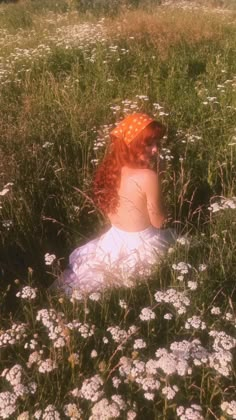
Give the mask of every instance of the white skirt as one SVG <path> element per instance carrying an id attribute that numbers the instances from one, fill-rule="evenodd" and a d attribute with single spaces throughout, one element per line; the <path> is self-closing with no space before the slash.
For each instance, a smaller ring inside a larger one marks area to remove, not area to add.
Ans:
<path id="1" fill-rule="evenodd" d="M 170 245 L 174 243 L 176 239 L 176 233 L 169 229 L 163 230 L 151 226 L 142 231 L 136 232 L 129 232 L 121 230 L 113 225 L 106 233 L 82 246 L 78 247 L 70 254 L 69 261 L 69 267 L 64 271 L 59 279 L 55 281 L 52 287 L 62 289 L 66 294 L 70 296 L 75 288 L 83 292 L 91 292 L 101 290 L 108 287 L 121 286 L 126 286 L 130 287 L 134 284 L 130 277 L 136 274 L 143 275 L 150 273 L 150 269 L 153 264 L 158 262 Z"/>

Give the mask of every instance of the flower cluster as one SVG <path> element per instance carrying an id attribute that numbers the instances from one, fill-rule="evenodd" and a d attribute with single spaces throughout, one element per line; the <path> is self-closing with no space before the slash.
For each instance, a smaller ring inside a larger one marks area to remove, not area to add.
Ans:
<path id="1" fill-rule="evenodd" d="M 74 320 L 65 325 L 70 330 L 75 330 L 79 332 L 82 337 L 86 339 L 87 338 L 93 336 L 95 331 L 95 325 L 90 325 L 86 323 L 81 323 L 76 320 Z"/>
<path id="2" fill-rule="evenodd" d="M 190 329 L 191 327 L 195 329 L 199 329 L 203 330 L 206 329 L 206 323 L 204 321 L 203 322 L 199 316 L 195 316 L 195 315 L 187 319 L 187 321 L 185 323 L 185 327 L 186 329 Z"/>
<path id="3" fill-rule="evenodd" d="M 56 258 L 56 255 L 47 253 L 45 255 L 45 265 L 52 265 L 52 264 Z"/>
<path id="4" fill-rule="evenodd" d="M 57 369 L 57 364 L 51 359 L 49 358 L 45 360 L 40 360 L 38 363 L 38 371 L 41 373 L 48 373 L 56 369 Z"/>
<path id="5" fill-rule="evenodd" d="M 180 419 L 181 420 L 204 420 L 204 418 L 202 415 L 202 409 L 199 405 L 195 404 L 191 404 L 190 408 L 185 408 L 182 406 L 177 407 L 177 415 Z"/>
<path id="6" fill-rule="evenodd" d="M 186 360 L 181 357 L 173 352 L 169 352 L 165 348 L 161 348 L 156 351 L 155 355 L 157 359 L 156 366 L 156 368 L 158 368 L 162 370 L 166 375 L 172 375 L 177 373 L 179 376 L 183 376 L 189 373 L 189 366 Z"/>
<path id="7" fill-rule="evenodd" d="M 220 315 L 221 313 L 221 311 L 219 307 L 213 306 L 210 311 L 212 313 L 210 314 L 216 315 Z"/>
<path id="8" fill-rule="evenodd" d="M 121 411 L 125 410 L 126 406 L 126 405 L 123 400 L 119 395 L 115 395 L 111 397 L 111 401 L 110 402 L 107 398 L 103 398 L 99 401 L 94 404 L 92 408 L 92 414 L 89 419 L 90 420 L 101 420 L 99 419 L 107 420 L 115 418 L 120 418 L 121 414 Z"/>
<path id="9" fill-rule="evenodd" d="M 175 342 L 171 343 L 170 348 L 172 352 L 174 355 L 187 360 L 192 360 L 194 365 L 199 366 L 204 363 L 207 363 L 208 359 L 208 352 L 201 344 L 200 340 L 196 339 L 195 339 L 191 341 L 184 340 L 179 342 Z"/>
<path id="10" fill-rule="evenodd" d="M 52 309 L 46 310 L 48 309 L 43 309 L 38 311 L 36 318 L 37 321 L 41 321 L 43 324 L 48 330 L 48 336 L 53 342 L 53 346 L 56 348 L 64 347 L 66 345 L 68 337 L 68 329 L 64 322 L 63 323 L 63 318 L 64 314 L 62 313 L 56 313 L 56 311 Z"/>
<path id="11" fill-rule="evenodd" d="M 13 345 L 21 341 L 21 339 L 27 336 L 26 333 L 26 324 L 22 323 L 23 324 L 16 324 L 14 323 L 11 328 L 11 329 L 6 330 L 5 332 L 1 332 L 0 339 L 0 348 L 3 347 L 10 345 Z"/>
<path id="12" fill-rule="evenodd" d="M 220 201 L 212 203 L 209 207 L 208 209 L 213 213 L 228 209 L 236 209 L 236 197 L 231 197 L 233 198 L 221 198 Z"/>
<path id="13" fill-rule="evenodd" d="M 84 299 L 84 295 L 82 294 L 80 290 L 76 289 L 74 289 L 72 293 L 70 301 L 73 303 L 75 303 L 75 301 L 82 301 Z"/>
<path id="14" fill-rule="evenodd" d="M 183 237 L 178 237 L 176 241 L 178 243 L 181 245 L 186 246 L 188 246 L 190 243 L 189 239 L 185 238 L 187 237 L 181 236 Z"/>
<path id="15" fill-rule="evenodd" d="M 82 411 L 77 404 L 73 403 L 69 403 L 64 406 L 64 412 L 67 417 L 70 417 L 71 420 L 81 419 L 81 420 L 83 419 L 82 412 Z"/>
<path id="16" fill-rule="evenodd" d="M 107 330 L 112 335 L 112 339 L 117 343 L 121 343 L 127 341 L 130 337 L 132 335 L 136 333 L 138 327 L 132 326 L 128 329 L 128 331 L 122 329 L 118 326 L 114 326 L 112 327 L 108 327 Z"/>
<path id="17" fill-rule="evenodd" d="M 175 271 L 179 271 L 182 275 L 189 273 L 190 268 L 191 270 L 191 265 L 188 263 L 184 262 L 180 262 L 176 264 L 171 265 L 173 266 L 172 267 Z"/>
<path id="18" fill-rule="evenodd" d="M 209 333 L 210 336 L 214 337 L 213 348 L 214 352 L 209 355 L 209 365 L 222 375 L 227 377 L 231 374 L 232 368 L 231 366 L 233 357 L 230 351 L 232 349 L 236 346 L 236 339 L 228 335 L 222 331 L 219 332 L 215 330 L 211 330 Z"/>
<path id="19" fill-rule="evenodd" d="M 223 412 L 230 416 L 234 419 L 236 419 L 236 401 L 234 400 L 230 401 L 232 402 L 228 402 L 224 401 L 221 405 L 221 408 Z"/>
<path id="20" fill-rule="evenodd" d="M 34 418 L 37 420 L 61 420 L 61 417 L 59 413 L 56 409 L 54 405 L 50 404 L 44 409 L 46 410 L 37 410 L 34 414 Z"/>
<path id="21" fill-rule="evenodd" d="M 29 286 L 25 286 L 21 291 L 16 294 L 16 296 L 21 298 L 24 299 L 28 300 L 32 300 L 36 298 L 37 290 L 37 288 L 33 288 Z"/>
<path id="22" fill-rule="evenodd" d="M 91 293 L 89 296 L 89 299 L 93 301 L 99 301 L 101 298 L 101 293 L 97 292 L 93 292 L 95 293 Z"/>
<path id="23" fill-rule="evenodd" d="M 92 377 L 85 380 L 84 381 L 81 388 L 79 392 L 79 396 L 87 400 L 94 402 L 98 401 L 103 395 L 104 392 L 102 388 L 103 386 L 103 382 L 102 378 L 98 375 L 96 375 Z"/>
<path id="24" fill-rule="evenodd" d="M 210 337 L 214 337 L 213 349 L 216 351 L 229 350 L 233 349 L 236 345 L 236 339 L 233 337 L 229 335 L 227 335 L 224 331 L 220 331 L 212 330 L 209 333 Z"/>
<path id="25" fill-rule="evenodd" d="M 187 305 L 188 307 L 190 305 L 190 301 L 188 297 L 186 296 L 185 292 L 179 292 L 174 289 L 171 288 L 166 291 L 167 292 L 157 291 L 154 296 L 156 301 L 159 303 L 163 302 L 168 303 L 174 306 L 174 307 L 177 311 L 178 314 L 182 314 L 186 313 L 187 309 Z"/>
<path id="26" fill-rule="evenodd" d="M 23 380 L 23 369 L 21 365 L 17 364 L 12 367 L 13 368 L 4 369 L 0 376 L 4 378 L 8 383 L 11 387 L 13 393 L 9 392 L 4 392 L 0 394 L 0 418 L 8 418 L 16 409 L 16 404 L 18 397 L 24 397 L 28 394 L 34 394 L 37 388 L 37 384 L 34 382 L 27 382 L 27 385 L 24 385 Z M 1 413 L 1 409 L 3 410 Z"/>
<path id="27" fill-rule="evenodd" d="M 15 394 L 8 391 L 4 392 L 1 392 L 0 395 L 0 418 L 2 419 L 6 419 L 8 418 L 15 412 L 17 408 L 16 404 L 17 400 L 17 396 Z"/>
<path id="28" fill-rule="evenodd" d="M 149 308 L 143 308 L 139 316 L 139 318 L 143 321 L 149 321 L 155 319 L 156 317 L 155 313 Z"/>
<path id="29" fill-rule="evenodd" d="M 178 386 L 174 385 L 173 387 L 169 386 L 166 386 L 162 388 L 162 393 L 167 399 L 168 400 L 172 400 L 175 396 L 176 394 L 179 390 Z"/>
<path id="30" fill-rule="evenodd" d="M 135 349 L 139 349 L 146 348 L 147 346 L 146 342 L 142 339 L 136 339 L 134 342 L 133 348 Z"/>

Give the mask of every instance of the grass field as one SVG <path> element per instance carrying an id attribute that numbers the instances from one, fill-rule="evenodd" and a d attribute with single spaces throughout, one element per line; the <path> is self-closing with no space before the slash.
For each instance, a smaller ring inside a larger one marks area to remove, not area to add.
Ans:
<path id="1" fill-rule="evenodd" d="M 235 31 L 235 1 L 213 1 L 179 2 L 144 0 L 123 1 L 43 0 L 23 0 L 13 4 L 0 3 L 0 296 L 0 418 L 24 420 L 31 419 L 104 419 L 223 420 L 236 419 L 235 378 L 235 310 L 234 306 L 236 267 L 236 163 L 235 90 L 236 86 Z M 85 296 L 75 292 L 72 298 L 48 292 L 47 288 L 67 264 L 69 252 L 99 234 L 108 226 L 108 222 L 95 206 L 91 190 L 93 174 L 106 149 L 108 134 L 116 121 L 128 113 L 136 111 L 149 113 L 167 125 L 167 133 L 159 161 L 163 175 L 162 186 L 169 217 L 169 226 L 178 228 L 182 237 L 161 263 L 156 265 L 148 279 L 138 276 L 132 280 L 131 285 Z"/>

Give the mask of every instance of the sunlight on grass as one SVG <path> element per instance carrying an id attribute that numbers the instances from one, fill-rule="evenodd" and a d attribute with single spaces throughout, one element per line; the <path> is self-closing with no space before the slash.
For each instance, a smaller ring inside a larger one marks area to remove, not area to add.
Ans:
<path id="1" fill-rule="evenodd" d="M 33 419 L 130 419 L 191 420 L 232 419 L 236 417 L 234 348 L 236 343 L 234 298 L 236 269 L 236 201 L 235 170 L 236 156 L 235 103 L 236 69 L 234 57 L 235 37 L 234 10 L 230 2 L 210 1 L 191 10 L 189 1 L 171 5 L 140 1 L 124 2 L 112 10 L 102 0 L 99 4 L 60 0 L 56 2 L 35 0 L 0 5 L 0 130 L 0 280 L 0 418 L 24 420 Z M 147 112 L 165 124 L 168 130 L 157 163 L 163 175 L 162 186 L 169 218 L 169 226 L 178 228 L 182 236 L 146 279 L 139 273 L 125 286 L 84 295 L 77 289 L 70 298 L 56 292 L 49 292 L 47 288 L 66 266 L 69 252 L 76 246 L 89 240 L 108 226 L 108 220 L 96 209 L 91 192 L 93 174 L 104 154 L 111 129 L 117 120 L 131 112 Z"/>

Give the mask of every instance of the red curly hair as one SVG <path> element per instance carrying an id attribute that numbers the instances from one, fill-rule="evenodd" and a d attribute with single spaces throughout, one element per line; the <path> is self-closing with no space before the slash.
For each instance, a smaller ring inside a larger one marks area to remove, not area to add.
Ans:
<path id="1" fill-rule="evenodd" d="M 118 189 L 119 189 L 121 177 L 121 169 L 123 166 L 127 166 L 131 168 L 151 168 L 151 163 L 150 159 L 145 158 L 145 148 L 156 140 L 158 145 L 166 130 L 162 124 L 156 121 L 153 121 L 144 128 L 132 141 L 128 146 L 122 139 L 117 138 L 113 135 L 111 135 L 111 140 L 106 154 L 102 162 L 95 173 L 93 187 L 94 201 L 98 208 L 105 214 L 114 213 L 119 203 Z M 144 159 L 139 159 L 144 153 Z"/>

